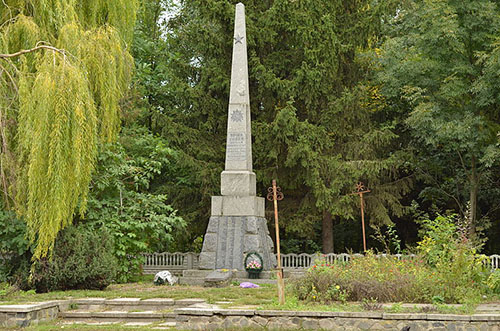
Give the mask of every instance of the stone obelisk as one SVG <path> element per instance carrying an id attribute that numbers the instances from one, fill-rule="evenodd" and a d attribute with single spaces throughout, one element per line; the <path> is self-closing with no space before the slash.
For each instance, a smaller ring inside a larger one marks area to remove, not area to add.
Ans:
<path id="1" fill-rule="evenodd" d="M 264 269 L 268 270 L 274 267 L 276 261 L 273 251 L 273 243 L 270 237 L 264 213 L 264 198 L 256 197 L 256 177 L 252 169 L 251 122 L 248 76 L 246 27 L 245 26 L 245 11 L 243 3 L 238 3 L 236 7 L 233 46 L 233 52 L 228 117 L 225 169 L 221 174 L 221 196 L 212 196 L 210 221 L 204 239 L 202 251 L 200 255 L 200 269 L 244 269 L 244 258 L 248 252 L 257 252 L 262 256 Z"/>

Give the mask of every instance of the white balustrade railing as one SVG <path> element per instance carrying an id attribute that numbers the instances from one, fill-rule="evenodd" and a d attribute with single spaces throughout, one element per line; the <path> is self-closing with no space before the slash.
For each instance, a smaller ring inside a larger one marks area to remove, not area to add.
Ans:
<path id="1" fill-rule="evenodd" d="M 500 269 L 500 255 L 491 255 L 487 258 L 490 258 L 486 261 L 489 262 L 491 269 L 494 270 Z"/>
<path id="2" fill-rule="evenodd" d="M 143 267 L 144 271 L 161 269 L 186 270 L 198 269 L 199 259 L 199 253 L 194 253 L 190 252 L 186 253 L 171 253 L 166 252 L 162 253 L 147 253 L 141 254 L 146 258 Z M 336 263 L 347 263 L 354 257 L 360 257 L 364 255 L 360 254 L 349 254 L 345 253 L 337 254 L 332 253 L 326 254 L 305 254 L 307 253 L 295 254 L 291 253 L 289 254 L 281 254 L 281 263 L 284 269 L 306 269 L 312 266 L 315 262 L 320 260 L 331 264 Z M 500 269 L 500 255 L 491 255 L 483 262 L 493 270 Z M 391 255 L 383 254 L 379 254 L 375 257 L 393 257 L 399 260 L 412 259 L 416 255 L 407 255 L 397 254 Z"/>
<path id="3" fill-rule="evenodd" d="M 143 270 L 152 270 L 162 268 L 169 269 L 184 270 L 184 269 L 188 270 L 197 269 L 198 265 L 199 254 L 190 252 L 186 253 L 182 253 L 176 252 L 174 253 L 164 252 L 162 253 L 145 253 L 141 254 L 145 257 L 145 261 L 143 265 Z"/>

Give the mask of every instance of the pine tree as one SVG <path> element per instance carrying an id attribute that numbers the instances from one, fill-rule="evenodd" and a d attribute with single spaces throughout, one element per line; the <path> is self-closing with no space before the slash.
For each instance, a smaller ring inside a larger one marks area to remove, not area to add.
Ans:
<path id="1" fill-rule="evenodd" d="M 46 256 L 53 246 L 58 232 L 70 223 L 77 207 L 83 215 L 90 180 L 94 165 L 99 143 L 113 141 L 120 127 L 120 111 L 119 102 L 128 86 L 131 74 L 132 60 L 127 49 L 132 39 L 133 29 L 138 2 L 134 0 L 3 0 L 0 6 L 0 124 L 2 148 L 0 173 L 4 203 L 17 211 L 27 222 L 30 240 L 36 243 L 34 259 Z"/>
<path id="2" fill-rule="evenodd" d="M 398 200 L 408 189 L 408 180 L 394 183 L 403 167 L 398 153 L 391 153 L 396 136 L 390 123 L 391 119 L 384 109 L 377 86 L 370 83 L 371 61 L 361 55 L 377 42 L 383 16 L 390 11 L 390 2 L 356 1 L 245 1 L 248 42 L 254 161 L 260 191 L 264 193 L 272 178 L 276 178 L 288 196 L 281 205 L 286 231 L 303 238 L 317 238 L 316 229 L 323 224 L 323 251 L 333 251 L 332 218 L 356 218 L 359 214 L 359 201 L 349 194 L 358 180 L 362 180 L 374 190 L 367 200 L 367 210 L 375 223 L 391 223 L 390 215 L 399 215 L 404 211 Z M 219 176 L 223 166 L 232 43 L 232 24 L 235 0 L 183 1 L 178 14 L 169 21 L 167 32 L 168 67 L 165 83 L 169 88 L 165 99 L 155 117 L 157 125 L 154 129 L 166 136 L 176 149 L 182 150 L 186 172 L 183 182 L 169 183 L 184 201 L 200 201 L 200 205 L 191 203 L 192 216 L 187 218 L 203 229 L 208 219 L 209 195 L 218 194 Z M 183 211 L 180 200 L 176 206 Z"/>

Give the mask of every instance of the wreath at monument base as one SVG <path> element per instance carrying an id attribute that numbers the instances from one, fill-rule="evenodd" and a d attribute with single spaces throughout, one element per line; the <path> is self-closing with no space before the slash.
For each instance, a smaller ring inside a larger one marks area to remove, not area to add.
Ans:
<path id="1" fill-rule="evenodd" d="M 259 253 L 255 252 L 249 252 L 246 256 L 245 260 L 244 261 L 245 269 L 248 273 L 249 274 L 249 278 L 254 279 L 260 278 L 259 277 L 259 275 L 263 269 L 263 261 L 262 257 Z"/>

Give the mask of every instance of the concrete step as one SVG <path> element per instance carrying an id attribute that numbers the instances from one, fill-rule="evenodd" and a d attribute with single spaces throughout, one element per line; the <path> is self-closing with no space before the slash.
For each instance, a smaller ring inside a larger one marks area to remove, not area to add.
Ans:
<path id="1" fill-rule="evenodd" d="M 248 282 L 256 284 L 277 284 L 277 280 L 275 279 L 264 279 L 258 278 L 260 279 L 239 278 L 234 279 L 232 280 L 240 283 L 244 282 Z"/>
<path id="2" fill-rule="evenodd" d="M 76 299 L 72 302 L 77 306 L 77 310 L 88 311 L 108 310 L 117 311 L 132 311 L 136 310 L 149 311 L 159 311 L 172 310 L 178 307 L 185 307 L 193 304 L 206 302 L 202 299 L 184 299 L 176 300 L 168 298 L 158 298 L 141 300 L 140 298 L 120 298 L 114 299 L 92 298 Z"/>
<path id="3" fill-rule="evenodd" d="M 175 322 L 176 315 L 172 312 L 145 311 L 137 312 L 113 311 L 104 311 L 100 312 L 92 311 L 67 311 L 65 312 L 60 312 L 58 316 L 66 321 L 95 322 L 150 322 L 150 323 L 162 321 Z"/>
<path id="4" fill-rule="evenodd" d="M 208 276 L 213 270 L 184 270 L 181 277 L 196 278 L 204 278 Z M 283 273 L 285 278 L 290 278 L 299 277 L 305 274 L 306 270 L 295 270 L 285 269 Z M 259 274 L 261 279 L 271 279 L 276 277 L 276 271 L 263 271 Z M 248 272 L 244 270 L 240 270 L 236 271 L 233 271 L 232 274 L 234 278 L 245 278 L 248 276 Z"/>
<path id="5" fill-rule="evenodd" d="M 135 321 L 126 322 L 118 321 L 102 321 L 80 320 L 82 321 L 74 320 L 66 320 L 59 323 L 64 326 L 65 325 L 70 325 L 93 326 L 103 326 L 108 325 L 123 326 L 127 327 L 127 329 L 135 327 L 142 329 L 145 327 L 148 329 L 157 330 L 155 329 L 162 330 L 168 330 L 175 329 L 177 323 L 172 321 L 162 322 Z"/>
<path id="6" fill-rule="evenodd" d="M 158 266 L 160 267 L 154 267 L 148 266 L 143 268 L 143 274 L 150 274 L 154 275 L 159 272 L 164 271 L 168 271 L 173 275 L 178 276 L 182 276 L 184 269 L 173 269 L 168 267 L 164 267 Z"/>
<path id="7" fill-rule="evenodd" d="M 195 277 L 180 277 L 178 281 L 180 285 L 200 286 L 203 286 L 204 284 L 204 277 L 199 278 Z"/>
<path id="8" fill-rule="evenodd" d="M 182 277 L 189 277 L 200 278 L 204 278 L 210 274 L 213 270 L 184 270 L 182 274 Z"/>
<path id="9" fill-rule="evenodd" d="M 276 271 L 261 271 L 259 279 L 248 279 L 248 272 L 244 271 L 232 271 L 232 278 L 229 282 L 230 283 L 234 281 L 241 282 L 252 282 L 258 284 L 276 284 Z M 204 286 L 205 284 L 205 279 L 211 271 L 207 270 L 184 270 L 183 276 L 179 278 L 179 285 Z M 285 280 L 295 279 L 302 276 L 304 273 L 304 271 L 296 271 L 284 270 L 284 276 Z"/>

